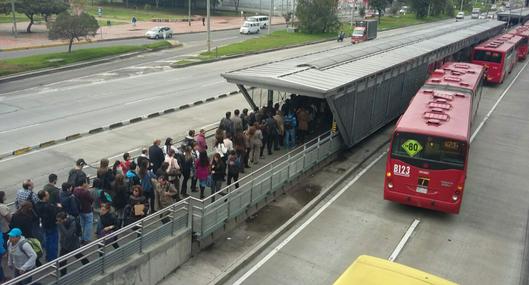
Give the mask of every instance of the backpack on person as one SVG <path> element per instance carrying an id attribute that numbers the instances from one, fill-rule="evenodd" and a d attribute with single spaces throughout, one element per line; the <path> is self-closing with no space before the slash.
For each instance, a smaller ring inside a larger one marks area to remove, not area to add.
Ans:
<path id="1" fill-rule="evenodd" d="M 23 247 L 24 243 L 28 243 L 32 248 L 36 254 L 38 259 L 43 256 L 43 249 L 41 244 L 39 240 L 35 238 L 26 238 L 20 246 L 21 251 L 28 257 L 29 257 L 29 254 L 25 251 Z"/>
<path id="2" fill-rule="evenodd" d="M 87 182 L 87 177 L 85 173 L 82 170 L 78 169 L 73 169 L 69 172 L 68 181 L 69 184 L 74 186 L 75 187 L 80 186 L 84 183 Z"/>
<path id="3" fill-rule="evenodd" d="M 140 181 L 140 183 L 144 192 L 148 193 L 152 193 L 153 191 L 152 179 L 155 177 L 151 171 L 147 171 L 145 175 Z"/>

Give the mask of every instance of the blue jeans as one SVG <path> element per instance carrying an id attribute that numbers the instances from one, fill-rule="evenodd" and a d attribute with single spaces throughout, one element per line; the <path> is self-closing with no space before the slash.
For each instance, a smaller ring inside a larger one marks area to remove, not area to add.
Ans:
<path id="1" fill-rule="evenodd" d="M 55 227 L 51 229 L 44 229 L 45 235 L 45 242 L 44 244 L 46 252 L 46 261 L 50 261 L 55 260 L 58 256 L 58 232 L 57 227 Z"/>
<path id="2" fill-rule="evenodd" d="M 86 242 L 90 241 L 93 234 L 93 213 L 91 212 L 89 213 L 80 213 L 80 223 L 82 230 L 82 241 Z"/>
<path id="3" fill-rule="evenodd" d="M 285 130 L 285 146 L 288 148 L 293 148 L 295 145 L 295 130 L 294 128 L 290 128 L 292 129 Z"/>

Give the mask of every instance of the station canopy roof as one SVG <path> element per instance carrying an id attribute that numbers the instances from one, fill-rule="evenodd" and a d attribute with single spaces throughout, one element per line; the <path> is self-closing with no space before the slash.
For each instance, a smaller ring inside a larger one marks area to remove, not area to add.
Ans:
<path id="1" fill-rule="evenodd" d="M 321 98 L 334 94 L 337 89 L 350 84 L 360 79 L 370 76 L 407 61 L 488 30 L 502 26 L 504 22 L 485 20 L 466 21 L 445 23 L 424 29 L 418 29 L 411 32 L 396 30 L 390 35 L 356 45 L 341 45 L 335 48 L 324 50 L 236 70 L 221 75 L 229 82 L 242 85 Z"/>

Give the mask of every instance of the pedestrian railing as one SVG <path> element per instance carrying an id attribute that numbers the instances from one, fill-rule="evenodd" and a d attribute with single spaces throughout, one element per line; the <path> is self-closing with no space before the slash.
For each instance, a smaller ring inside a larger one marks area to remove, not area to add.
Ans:
<path id="1" fill-rule="evenodd" d="M 4 284 L 16 284 L 31 277 L 32 281 L 25 284 L 81 284 L 97 276 L 106 272 L 113 266 L 121 264 L 130 257 L 158 244 L 165 238 L 190 233 L 191 227 L 192 207 L 188 200 L 183 200 L 116 231 L 109 234 L 74 251 L 64 255 L 33 270 L 9 281 Z"/>
<path id="2" fill-rule="evenodd" d="M 185 234 L 191 230 L 197 239 L 201 240 L 221 227 L 228 221 L 236 217 L 251 207 L 261 202 L 267 197 L 273 195 L 285 185 L 337 151 L 342 148 L 342 139 L 336 134 L 327 132 L 278 158 L 239 180 L 239 188 L 235 188 L 235 182 L 202 200 L 192 197 L 187 198 L 103 237 L 74 251 L 64 255 L 33 270 L 9 281 L 4 284 L 14 284 L 31 277 L 32 281 L 26 284 L 80 284 L 108 271 L 111 267 L 123 263 L 134 254 L 140 253 L 156 244 L 164 238 Z"/>
<path id="3" fill-rule="evenodd" d="M 216 230 L 222 227 L 228 220 L 236 217 L 249 208 L 261 202 L 268 196 L 273 196 L 275 192 L 288 182 L 300 175 L 341 148 L 342 144 L 341 139 L 336 135 L 327 132 L 267 164 L 256 171 L 229 185 L 219 191 L 202 200 L 191 197 L 191 203 L 193 206 L 193 232 L 198 239 L 202 239 Z M 235 183 L 239 183 L 239 188 L 235 189 Z"/>

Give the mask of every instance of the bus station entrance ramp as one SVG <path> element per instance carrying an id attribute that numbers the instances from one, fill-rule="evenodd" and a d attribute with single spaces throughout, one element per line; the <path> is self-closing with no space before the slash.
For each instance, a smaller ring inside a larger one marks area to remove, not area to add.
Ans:
<path id="1" fill-rule="evenodd" d="M 501 32 L 505 26 L 504 22 L 492 20 L 475 20 L 441 24 L 430 28 L 404 34 L 397 35 L 362 43 L 358 45 L 344 46 L 322 52 L 318 52 L 228 72 L 221 75 L 229 82 L 236 84 L 250 105 L 256 106 L 247 90 L 252 87 L 270 90 L 268 94 L 273 96 L 274 92 L 287 92 L 293 94 L 318 98 L 326 101 L 331 110 L 345 144 L 350 147 L 398 117 L 406 108 L 411 98 L 424 82 L 429 73 L 446 61 L 467 61 L 470 57 L 471 47 Z"/>

